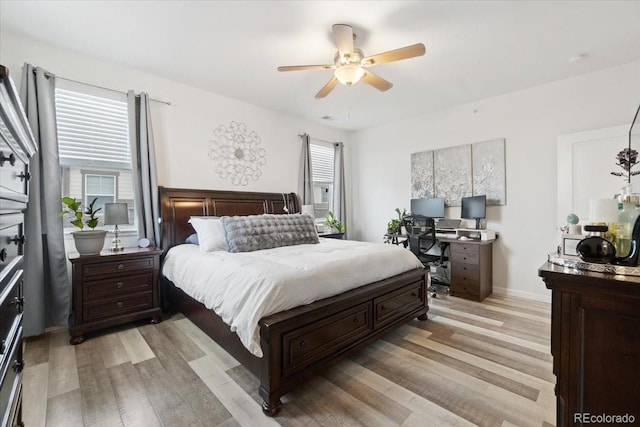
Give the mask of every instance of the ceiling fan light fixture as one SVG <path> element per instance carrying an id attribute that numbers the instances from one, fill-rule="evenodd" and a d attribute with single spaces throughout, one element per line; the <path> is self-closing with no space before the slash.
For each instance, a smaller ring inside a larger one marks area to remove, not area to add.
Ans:
<path id="1" fill-rule="evenodd" d="M 346 86 L 350 86 L 358 82 L 365 74 L 365 70 L 359 65 L 348 64 L 340 67 L 335 70 L 335 76 L 338 81 Z"/>

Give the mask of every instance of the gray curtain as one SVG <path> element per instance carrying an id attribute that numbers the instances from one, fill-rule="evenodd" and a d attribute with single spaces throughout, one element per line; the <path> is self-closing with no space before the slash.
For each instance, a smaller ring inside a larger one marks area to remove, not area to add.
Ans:
<path id="1" fill-rule="evenodd" d="M 314 201 L 313 188 L 313 180 L 312 165 L 310 149 L 310 137 L 307 133 L 300 135 L 302 143 L 301 161 L 298 191 L 298 195 L 300 199 L 300 205 L 313 205 Z"/>
<path id="2" fill-rule="evenodd" d="M 68 279 L 62 220 L 56 215 L 61 209 L 61 174 L 58 150 L 55 104 L 55 77 L 41 68 L 35 68 L 29 64 L 25 64 L 23 70 L 20 96 L 39 151 L 32 157 L 30 164 L 29 198 L 25 218 L 25 261 L 24 294 L 25 299 L 24 330 L 25 337 L 42 334 L 48 326 L 68 326 L 71 290 Z"/>
<path id="3" fill-rule="evenodd" d="M 342 142 L 334 143 L 334 185 L 332 205 L 332 209 L 336 217 L 346 226 L 347 220 L 345 186 L 344 159 L 344 146 Z M 346 234 L 348 234 L 348 230 L 346 230 Z"/>
<path id="4" fill-rule="evenodd" d="M 154 144 L 148 95 L 144 93 L 137 95 L 132 91 L 128 91 L 128 106 L 130 137 L 130 143 L 132 159 L 132 168 L 135 210 L 137 216 L 138 238 L 146 238 L 150 241 L 152 246 L 159 246 L 161 242 L 160 237 L 158 189 Z"/>

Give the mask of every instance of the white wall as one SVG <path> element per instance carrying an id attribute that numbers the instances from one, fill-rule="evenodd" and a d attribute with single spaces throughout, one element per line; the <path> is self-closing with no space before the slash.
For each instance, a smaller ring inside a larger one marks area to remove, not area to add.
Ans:
<path id="1" fill-rule="evenodd" d="M 555 250 L 559 240 L 556 219 L 556 142 L 559 135 L 619 125 L 629 125 L 640 101 L 640 61 L 629 64 L 488 99 L 430 114 L 419 116 L 357 132 L 351 137 L 352 155 L 352 187 L 357 190 L 352 193 L 351 230 L 358 239 L 380 241 L 389 220 L 394 217 L 394 207 L 409 208 L 410 194 L 410 153 L 506 137 L 507 205 L 500 207 L 488 207 L 487 228 L 499 231 L 501 236 L 494 246 L 493 276 L 494 290 L 532 298 L 547 299 L 549 295 L 541 279 L 537 277 L 537 270 L 546 259 L 547 254 Z M 607 177 L 615 167 L 615 153 L 612 158 L 601 159 L 600 163 L 593 164 L 593 173 Z M 459 208 L 449 208 L 447 214 L 451 218 L 459 218 Z M 611 195 L 619 191 L 617 187 L 611 189 Z"/>
<path id="2" fill-rule="evenodd" d="M 151 103 L 154 134 L 157 153 L 158 175 L 159 184 L 168 187 L 248 191 L 297 192 L 298 168 L 300 152 L 299 133 L 307 132 L 313 137 L 325 140 L 348 142 L 347 132 L 329 128 L 285 114 L 251 105 L 190 86 L 185 82 L 175 82 L 140 71 L 40 43 L 3 30 L 0 34 L 0 63 L 8 67 L 17 87 L 20 82 L 22 64 L 26 62 L 42 67 L 62 77 L 126 92 L 130 89 L 148 92 L 152 98 L 171 102 L 171 106 L 155 102 Z M 229 179 L 223 179 L 216 175 L 214 162 L 208 158 L 209 142 L 214 139 L 213 130 L 220 124 L 227 126 L 232 121 L 246 124 L 249 130 L 255 131 L 261 139 L 261 145 L 266 151 L 267 164 L 262 169 L 263 175 L 256 181 L 250 181 L 247 186 L 233 186 Z M 348 148 L 345 156 L 348 162 Z"/>

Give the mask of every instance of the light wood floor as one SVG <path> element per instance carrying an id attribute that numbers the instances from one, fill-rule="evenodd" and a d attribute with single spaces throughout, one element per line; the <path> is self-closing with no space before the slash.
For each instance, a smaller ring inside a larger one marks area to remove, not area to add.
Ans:
<path id="1" fill-rule="evenodd" d="M 183 316 L 178 314 L 157 325 L 140 323 L 94 335 L 80 346 L 68 345 L 68 332 L 60 331 L 25 341 L 24 414 L 26 426 L 271 426 L 468 426 L 551 426 L 555 420 L 554 376 L 549 352 L 550 304 L 493 295 L 480 304 L 442 294 L 432 300 L 428 322 L 413 321 L 282 398 L 284 410 L 274 419 L 266 417 L 261 412 L 257 379 Z"/>

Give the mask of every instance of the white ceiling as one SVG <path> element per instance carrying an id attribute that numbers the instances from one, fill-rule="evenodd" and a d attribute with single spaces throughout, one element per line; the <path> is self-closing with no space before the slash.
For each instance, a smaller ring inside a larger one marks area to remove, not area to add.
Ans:
<path id="1" fill-rule="evenodd" d="M 105 59 L 253 104 L 307 118 L 337 128 L 354 130 L 397 119 L 437 110 L 633 61 L 640 60 L 640 1 L 389 1 L 23 1 L 1 0 L 0 5 L 0 24 L 2 28 L 81 53 Z M 313 97 L 331 77 L 331 71 L 276 72 L 278 65 L 331 64 L 336 50 L 330 30 L 333 23 L 347 23 L 354 27 L 358 46 L 370 55 L 421 42 L 428 48 L 425 56 L 378 66 L 372 70 L 395 85 L 388 92 L 380 92 L 363 83 L 348 87 L 340 85 L 325 99 L 319 100 Z M 568 59 L 584 54 L 586 59 L 572 62 Z"/>

